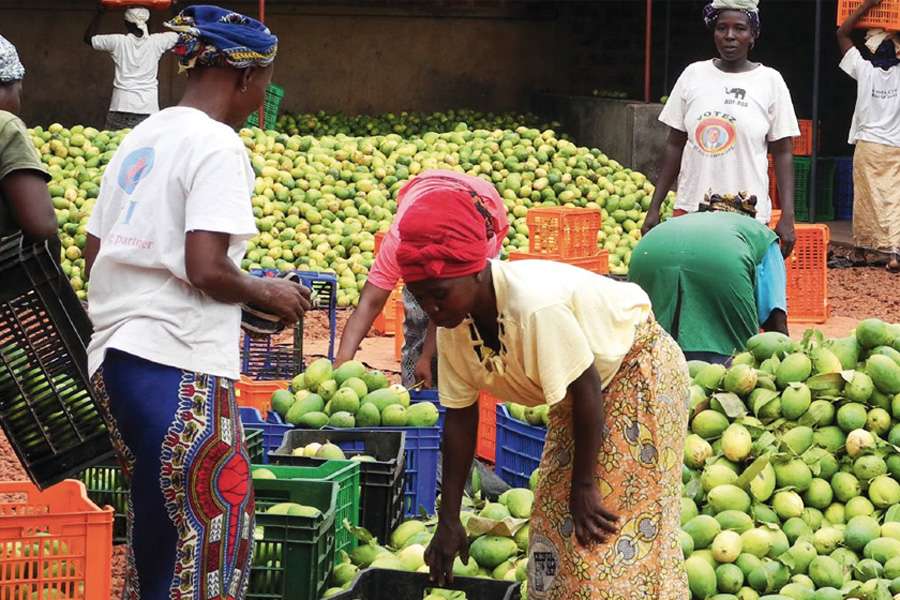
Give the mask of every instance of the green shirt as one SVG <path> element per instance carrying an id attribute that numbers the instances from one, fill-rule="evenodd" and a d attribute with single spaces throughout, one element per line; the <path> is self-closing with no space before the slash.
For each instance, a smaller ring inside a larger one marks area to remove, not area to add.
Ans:
<path id="1" fill-rule="evenodd" d="M 23 122 L 17 117 L 11 113 L 0 110 L 0 181 L 15 171 L 26 170 L 33 171 L 46 180 L 51 180 L 35 148 Z M 0 239 L 18 232 L 20 228 L 13 218 L 7 199 L 0 189 Z"/>
<path id="2" fill-rule="evenodd" d="M 629 267 L 629 279 L 640 285 L 650 297 L 656 319 L 678 342 L 685 352 L 711 352 L 728 355 L 743 347 L 747 339 L 759 332 L 755 290 L 757 266 L 777 237 L 773 231 L 749 217 L 740 214 L 716 212 L 691 214 L 671 219 L 655 228 L 634 248 Z"/>

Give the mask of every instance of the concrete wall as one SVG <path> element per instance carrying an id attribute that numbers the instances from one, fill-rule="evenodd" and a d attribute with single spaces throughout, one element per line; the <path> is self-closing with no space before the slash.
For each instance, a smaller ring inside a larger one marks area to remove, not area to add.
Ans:
<path id="1" fill-rule="evenodd" d="M 377 2 L 351 6 L 335 3 L 324 10 L 322 3 L 269 1 L 267 22 L 281 40 L 274 80 L 287 90 L 283 106 L 296 111 L 339 110 L 350 113 L 440 109 L 470 107 L 485 110 L 525 109 L 535 89 L 557 89 L 564 86 L 567 51 L 560 40 L 559 10 L 544 4 L 513 6 L 490 2 L 424 3 Z M 16 44 L 28 69 L 24 117 L 27 123 L 101 124 L 108 104 L 113 70 L 109 58 L 83 44 L 81 37 L 94 12 L 94 0 L 0 0 L 0 32 Z M 163 107 L 176 102 L 184 83 L 169 55 L 160 64 L 160 100 Z M 120 12 L 106 15 L 101 32 L 117 32 L 121 29 Z M 255 15 L 255 2 L 221 2 L 221 4 Z M 160 30 L 161 15 L 155 15 L 152 30 Z"/>
<path id="2" fill-rule="evenodd" d="M 647 175 L 651 180 L 655 180 L 658 170 L 658 164 L 667 134 L 667 128 L 657 121 L 663 105 L 655 103 L 647 104 L 626 100 L 605 99 L 588 96 L 577 96 L 554 94 L 537 94 L 534 99 L 535 111 L 543 115 L 553 115 L 565 124 L 566 130 L 580 145 L 600 148 L 610 157 Z"/>

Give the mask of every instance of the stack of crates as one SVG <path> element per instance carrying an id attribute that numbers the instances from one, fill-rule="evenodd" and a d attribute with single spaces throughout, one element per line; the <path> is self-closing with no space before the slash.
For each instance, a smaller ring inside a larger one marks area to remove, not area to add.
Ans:
<path id="1" fill-rule="evenodd" d="M 510 253 L 509 260 L 541 259 L 567 263 L 600 274 L 608 274 L 609 257 L 607 251 L 600 248 L 597 241 L 602 219 L 601 212 L 595 209 L 555 207 L 538 207 L 528 211 L 526 219 L 529 230 L 529 253 Z"/>

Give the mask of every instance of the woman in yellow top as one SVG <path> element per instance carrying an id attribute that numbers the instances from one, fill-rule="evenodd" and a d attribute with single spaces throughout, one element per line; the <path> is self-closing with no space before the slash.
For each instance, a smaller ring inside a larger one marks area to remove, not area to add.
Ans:
<path id="1" fill-rule="evenodd" d="M 458 517 L 464 485 L 474 453 L 478 415 L 476 403 L 481 388 L 501 398 L 533 406 L 545 403 L 552 407 L 530 528 L 529 553 L 529 598 L 539 600 L 634 598 L 683 600 L 688 594 L 678 537 L 680 517 L 681 461 L 687 422 L 689 379 L 684 358 L 677 345 L 653 319 L 648 297 L 638 286 L 614 281 L 571 266 L 545 261 L 487 262 L 484 244 L 496 226 L 489 212 L 456 189 L 435 190 L 409 208 L 399 225 L 401 243 L 397 255 L 404 281 L 438 329 L 438 380 L 442 404 L 448 408 L 443 443 L 443 485 L 438 527 L 425 555 L 432 577 L 440 584 L 452 577 L 452 563 L 458 552 L 467 561 L 467 535 Z"/>

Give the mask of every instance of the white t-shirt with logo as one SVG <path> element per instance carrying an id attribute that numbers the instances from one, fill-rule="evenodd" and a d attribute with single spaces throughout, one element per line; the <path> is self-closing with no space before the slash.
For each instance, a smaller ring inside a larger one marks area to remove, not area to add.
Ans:
<path id="1" fill-rule="evenodd" d="M 900 147 L 900 66 L 895 66 L 885 71 L 863 58 L 859 50 L 854 47 L 846 52 L 840 64 L 840 68 L 857 81 L 857 99 L 849 135 L 849 143 L 854 144 L 860 140 L 896 147 Z"/>
<path id="2" fill-rule="evenodd" d="M 767 224 L 771 214 L 771 200 L 768 195 L 768 170 L 767 151 L 769 142 L 799 135 L 799 128 L 789 91 L 779 72 L 763 65 L 743 73 L 726 73 L 717 68 L 712 60 L 690 64 L 679 77 L 659 118 L 666 125 L 687 133 L 687 142 L 682 159 L 675 208 L 695 213 L 707 193 L 734 194 L 746 192 L 757 197 L 757 220 Z"/>
<path id="3" fill-rule="evenodd" d="M 92 374 L 101 366 L 107 349 L 114 348 L 160 364 L 235 379 L 239 378 L 240 307 L 216 301 L 191 285 L 186 274 L 185 255 L 186 233 L 199 230 L 231 234 L 227 257 L 238 266 L 245 252 L 247 240 L 257 233 L 250 200 L 255 178 L 241 139 L 231 128 L 192 108 L 173 107 L 154 114 L 135 128 L 123 141 L 104 173 L 100 194 L 88 224 L 88 232 L 101 240 L 101 247 L 91 273 L 89 292 L 89 313 L 95 329 L 88 350 L 89 369 Z"/>
<path id="4" fill-rule="evenodd" d="M 112 97 L 109 110 L 113 111 L 140 114 L 152 114 L 159 111 L 158 98 L 158 64 L 162 56 L 175 45 L 178 39 L 178 33 L 167 32 L 138 37 L 132 34 L 124 34 L 96 35 L 91 38 L 92 48 L 110 53 L 115 64 L 115 72 Z"/>

